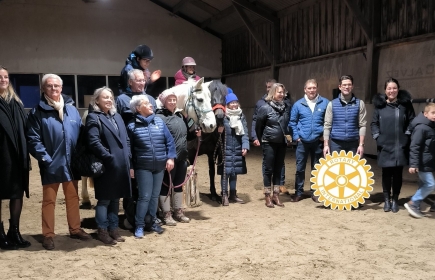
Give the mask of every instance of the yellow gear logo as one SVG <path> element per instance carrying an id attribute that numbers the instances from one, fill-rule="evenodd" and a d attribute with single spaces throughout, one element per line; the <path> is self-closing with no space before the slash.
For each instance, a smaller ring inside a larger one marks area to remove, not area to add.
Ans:
<path id="1" fill-rule="evenodd" d="M 327 153 L 326 158 L 320 158 L 320 163 L 315 165 L 315 170 L 312 171 L 312 177 L 310 180 L 313 184 L 311 188 L 315 190 L 314 195 L 319 197 L 319 201 L 324 203 L 325 208 L 329 206 L 333 209 L 345 210 L 351 210 L 352 207 L 357 208 L 358 204 L 364 204 L 366 198 L 370 197 L 369 192 L 373 191 L 372 183 L 374 185 L 373 174 L 370 170 L 371 166 L 366 164 L 366 160 L 361 158 L 357 153 L 354 157 L 353 152 L 346 153 L 342 150 L 339 154 L 335 151 L 331 155 Z"/>

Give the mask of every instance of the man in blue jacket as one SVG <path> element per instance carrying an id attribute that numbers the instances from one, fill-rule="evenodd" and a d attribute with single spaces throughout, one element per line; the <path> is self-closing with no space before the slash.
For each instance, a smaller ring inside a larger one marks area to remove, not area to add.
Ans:
<path id="1" fill-rule="evenodd" d="M 304 192 L 305 172 L 308 155 L 311 159 L 311 170 L 313 170 L 316 163 L 318 163 L 323 151 L 323 127 L 325 112 L 329 101 L 325 98 L 320 96 L 317 92 L 317 81 L 314 79 L 310 79 L 306 81 L 304 88 L 305 96 L 297 101 L 292 108 L 290 117 L 289 126 L 293 132 L 293 139 L 297 141 L 296 158 L 295 191 L 295 195 L 292 200 L 292 202 L 297 202 L 301 200 Z M 319 202 L 317 197 L 312 194 L 312 201 Z"/>

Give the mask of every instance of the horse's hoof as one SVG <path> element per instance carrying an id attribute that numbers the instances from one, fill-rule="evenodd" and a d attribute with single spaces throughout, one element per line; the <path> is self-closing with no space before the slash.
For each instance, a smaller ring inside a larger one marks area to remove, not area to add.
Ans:
<path id="1" fill-rule="evenodd" d="M 79 208 L 82 209 L 92 209 L 92 205 L 91 202 L 83 202 L 80 206 Z"/>

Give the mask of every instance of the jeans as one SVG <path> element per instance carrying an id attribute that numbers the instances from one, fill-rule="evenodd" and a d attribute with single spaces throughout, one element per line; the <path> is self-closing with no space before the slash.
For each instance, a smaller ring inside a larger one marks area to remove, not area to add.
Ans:
<path id="1" fill-rule="evenodd" d="M 419 188 L 416 193 L 412 196 L 411 201 L 416 204 L 414 205 L 419 205 L 431 192 L 435 190 L 435 183 L 434 174 L 431 172 L 424 172 L 420 171 L 418 172 L 419 182 Z"/>
<path id="2" fill-rule="evenodd" d="M 221 177 L 221 189 L 222 193 L 227 193 L 228 191 L 228 181 L 231 188 L 229 189 L 233 191 L 236 190 L 237 176 L 237 174 L 227 174 L 224 176 L 223 174 Z M 225 176 L 225 181 L 224 179 Z"/>
<path id="3" fill-rule="evenodd" d="M 353 153 L 355 156 L 359 145 L 359 140 L 350 141 L 336 140 L 330 139 L 330 150 L 331 156 L 334 151 L 338 152 L 339 154 L 341 150 L 344 150 L 346 153 L 350 151 L 353 152 Z"/>
<path id="4" fill-rule="evenodd" d="M 119 208 L 119 199 L 115 199 L 111 200 L 98 200 L 95 209 L 95 218 L 98 228 L 108 230 L 113 230 L 118 228 L 119 220 L 118 216 Z"/>
<path id="5" fill-rule="evenodd" d="M 402 182 L 403 166 L 398 166 L 394 167 L 383 167 L 382 170 L 382 181 L 383 193 L 386 194 L 391 195 L 391 189 L 393 189 L 393 196 L 399 196 L 401 190 L 402 184 Z"/>
<path id="6" fill-rule="evenodd" d="M 305 171 L 307 162 L 309 155 L 311 160 L 311 170 L 313 170 L 316 163 L 318 163 L 323 154 L 322 143 L 321 141 L 317 141 L 308 143 L 307 142 L 299 141 L 297 145 L 296 154 L 296 163 L 295 186 L 295 192 L 296 196 L 300 196 L 304 193 Z"/>
<path id="7" fill-rule="evenodd" d="M 280 185 L 285 185 L 285 162 L 283 162 L 281 173 L 281 176 Z M 265 163 L 263 160 L 262 165 L 262 174 L 264 177 L 265 169 Z"/>
<path id="8" fill-rule="evenodd" d="M 184 160 L 185 161 L 175 161 L 174 167 L 170 172 L 172 180 L 173 185 L 176 186 L 182 183 L 183 183 L 186 178 L 187 169 L 188 165 L 188 162 Z M 167 196 L 169 191 L 169 175 L 167 171 L 165 170 L 164 172 L 164 176 L 163 181 L 160 193 L 161 196 Z M 183 190 L 182 186 L 173 189 L 174 192 L 182 192 Z M 164 182 L 166 185 L 163 184 Z"/>
<path id="9" fill-rule="evenodd" d="M 138 169 L 134 171 L 138 186 L 138 198 L 137 202 L 136 209 L 135 221 L 136 227 L 144 227 L 145 223 L 145 218 L 147 211 L 154 221 L 158 207 L 158 200 L 161 188 L 161 186 L 164 174 L 164 170 L 158 171 L 154 171 Z"/>
<path id="10" fill-rule="evenodd" d="M 280 185 L 281 183 L 282 170 L 287 148 L 285 143 L 280 143 L 264 142 L 262 143 L 263 153 L 263 162 L 265 166 L 264 174 L 263 175 L 263 179 L 264 187 L 271 187 L 273 182 L 273 185 Z"/>

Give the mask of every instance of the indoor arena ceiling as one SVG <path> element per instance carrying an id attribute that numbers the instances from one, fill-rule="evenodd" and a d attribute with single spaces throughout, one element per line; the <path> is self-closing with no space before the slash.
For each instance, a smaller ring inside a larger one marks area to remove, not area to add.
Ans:
<path id="1" fill-rule="evenodd" d="M 222 37 L 231 32 L 245 27 L 245 23 L 242 19 L 244 13 L 250 22 L 254 24 L 260 22 L 277 20 L 280 13 L 286 13 L 292 10 L 298 9 L 308 4 L 319 1 L 320 0 L 149 0 L 169 11 L 172 15 L 180 17 L 219 37 Z"/>

